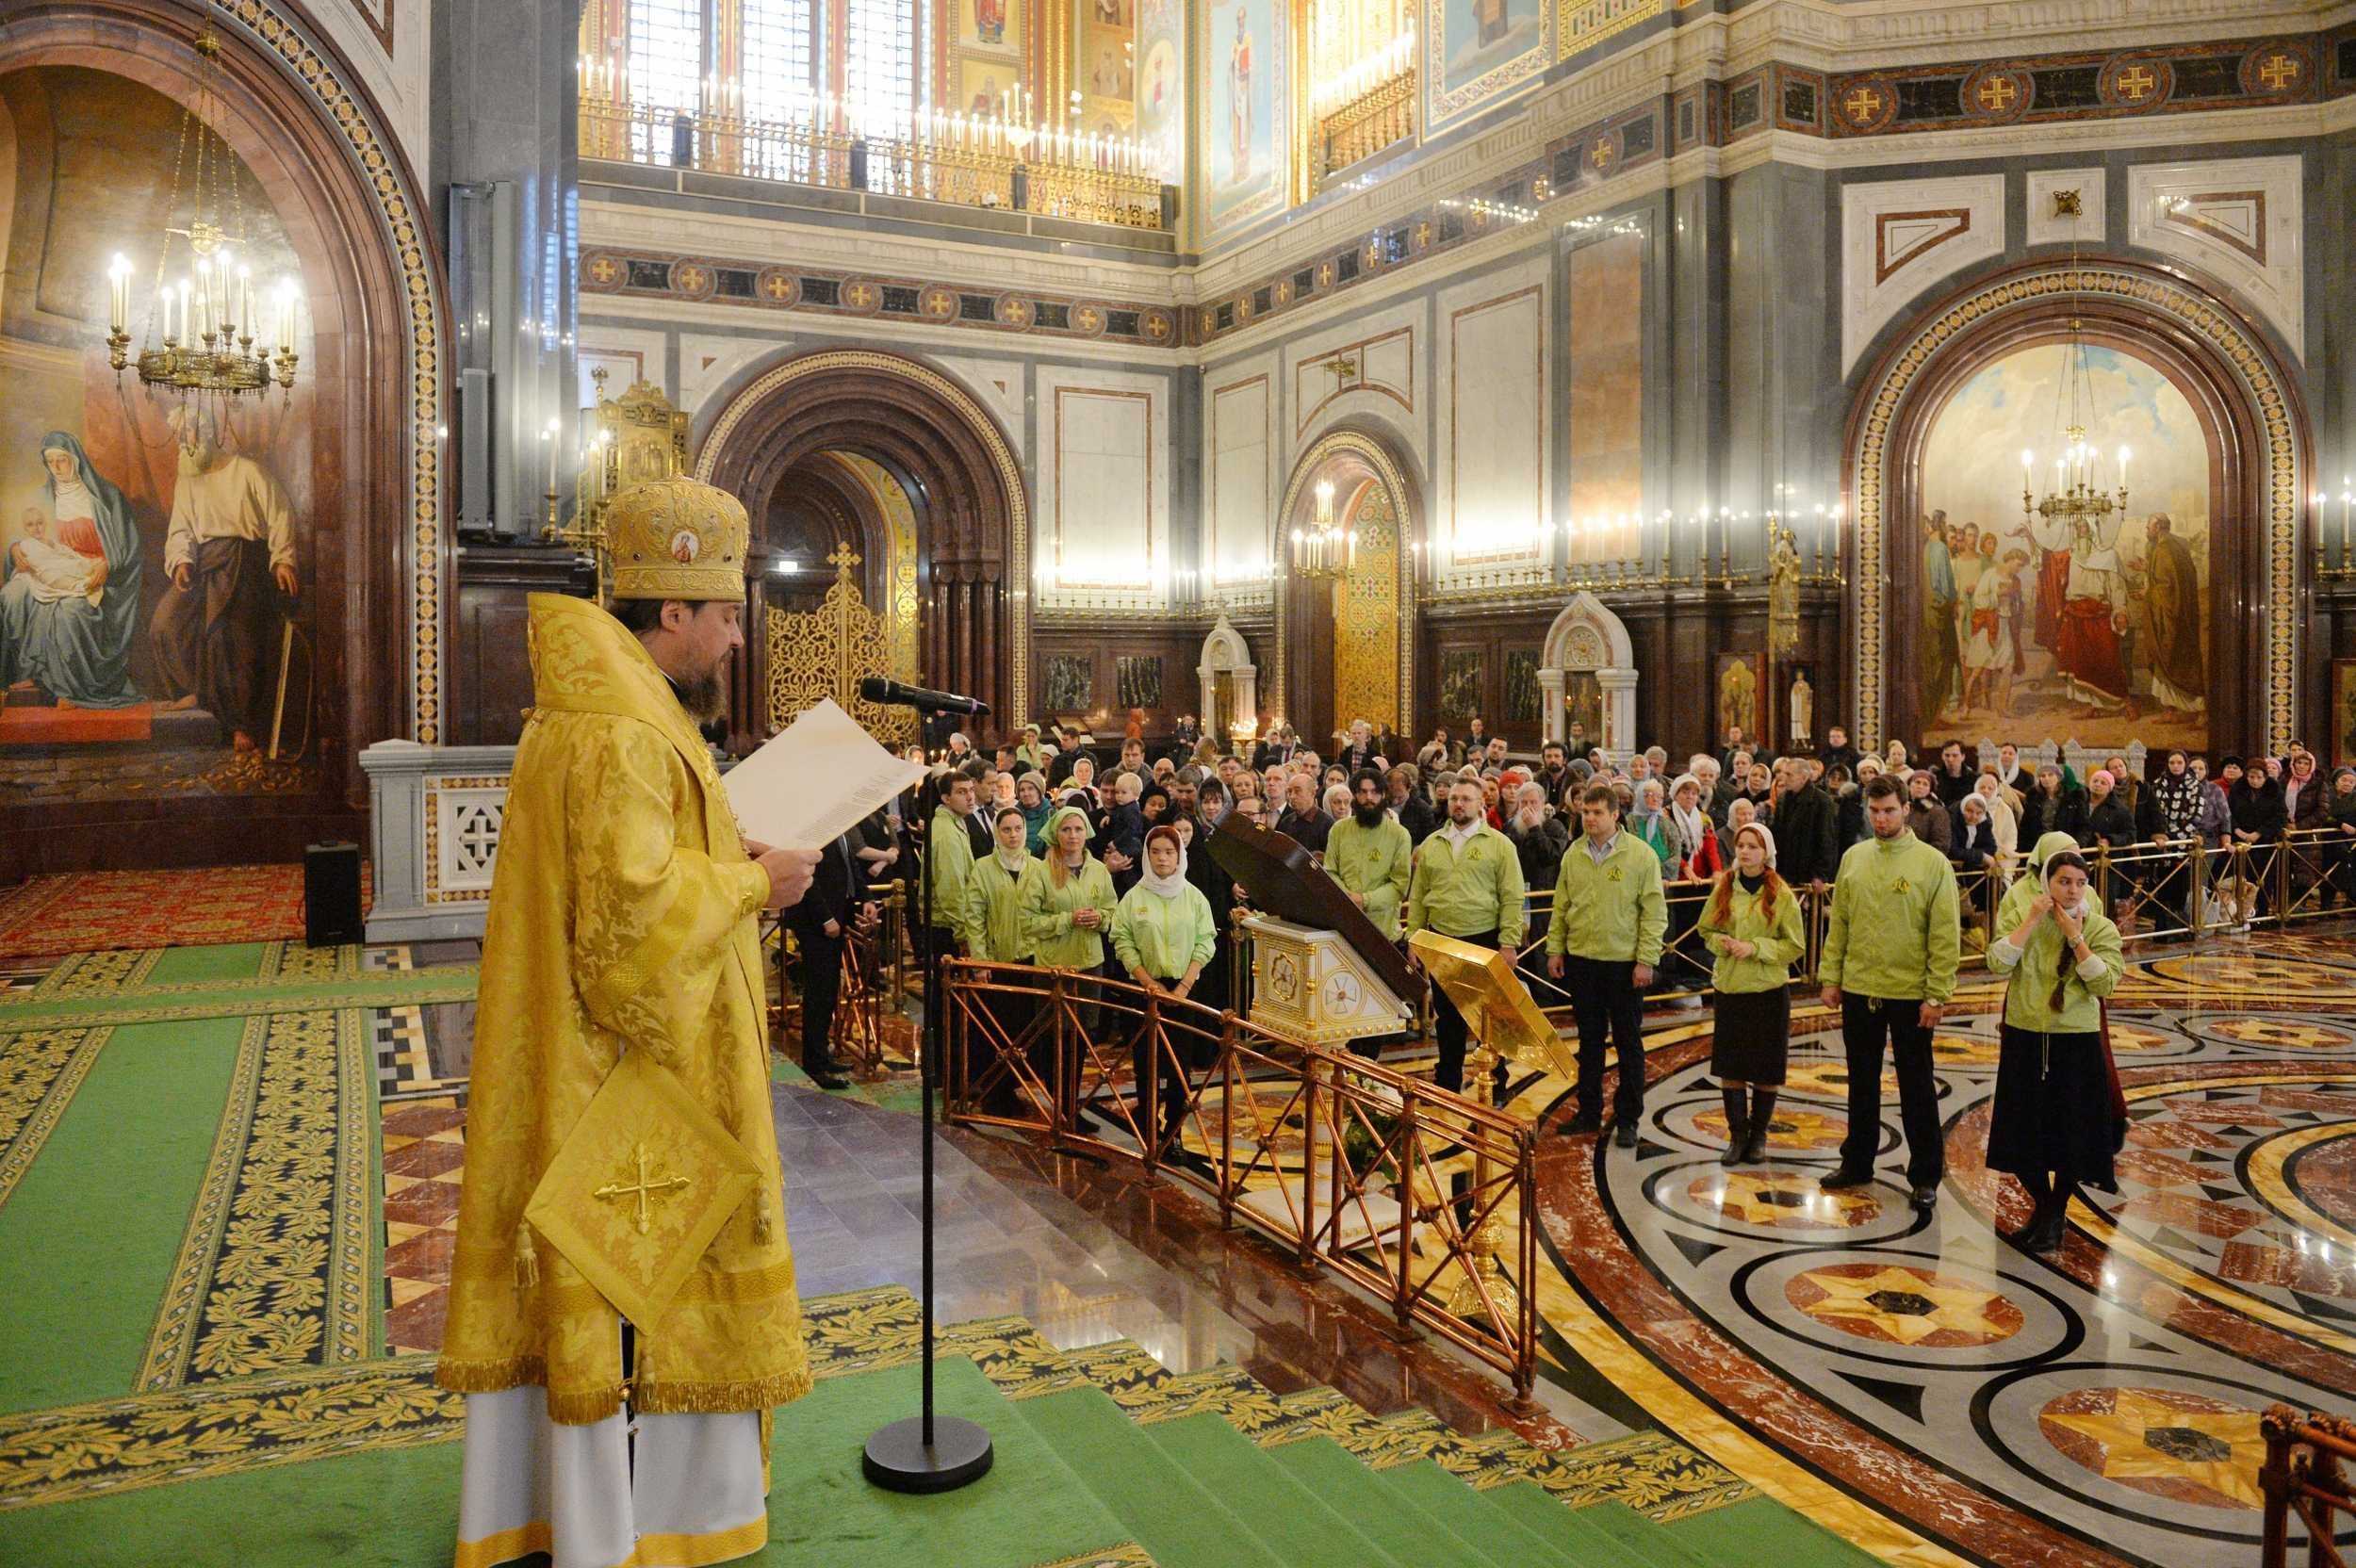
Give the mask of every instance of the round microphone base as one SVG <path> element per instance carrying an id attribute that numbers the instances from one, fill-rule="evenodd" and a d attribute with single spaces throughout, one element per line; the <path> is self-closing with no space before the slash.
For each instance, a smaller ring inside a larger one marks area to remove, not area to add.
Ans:
<path id="1" fill-rule="evenodd" d="M 928 1446 L 924 1441 L 924 1418 L 920 1415 L 895 1422 L 873 1433 L 864 1448 L 863 1468 L 867 1480 L 880 1488 L 905 1494 L 935 1494 L 957 1489 L 982 1478 L 990 1468 L 995 1457 L 990 1434 L 981 1425 L 957 1417 L 938 1414 L 934 1419 L 934 1442 Z"/>

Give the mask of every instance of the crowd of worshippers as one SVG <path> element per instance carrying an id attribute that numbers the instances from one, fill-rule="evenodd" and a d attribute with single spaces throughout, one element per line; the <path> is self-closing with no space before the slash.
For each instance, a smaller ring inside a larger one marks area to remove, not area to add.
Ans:
<path id="1" fill-rule="evenodd" d="M 977 961 L 1031 964 L 1103 974 L 1162 995 L 1226 1007 L 1235 883 L 1198 844 L 1232 811 L 1299 841 L 1392 941 L 1424 929 L 1500 951 L 1547 1002 L 1569 1001 L 1579 1037 L 1574 1106 L 1561 1132 L 1636 1146 L 1644 1098 L 1643 1014 L 1647 993 L 1678 983 L 1681 1003 L 1714 1006 L 1711 1067 L 1724 1093 L 1727 1165 L 1762 1163 L 1787 1064 L 1792 985 L 1807 979 L 1806 904 L 1825 906 L 1812 982 L 1842 1031 L 1852 1131 L 1824 1185 L 1833 1191 L 1873 1181 L 1884 1056 L 1895 1064 L 1911 1201 L 1935 1204 L 1943 1163 L 1931 1052 L 1934 1030 L 1954 989 L 1967 923 L 2007 984 L 1988 1164 L 2018 1175 L 2033 1202 L 2022 1246 L 2057 1247 L 2062 1215 L 2078 1184 L 2108 1185 L 2125 1119 L 2100 1013 L 2121 971 L 2119 925 L 2135 905 L 2179 898 L 2189 845 L 2269 855 L 2290 829 L 2331 829 L 2356 842 L 2356 769 L 2338 769 L 2327 784 L 2305 748 L 2250 762 L 2169 751 L 2146 779 L 2115 755 L 2082 779 L 2065 764 L 2024 765 L 2013 744 L 1978 768 L 1956 741 L 1918 762 L 1901 743 L 1864 755 L 1834 726 L 1818 752 L 1775 756 L 1735 731 L 1677 773 L 1657 745 L 1615 763 L 1577 731 L 1527 762 L 1475 718 L 1461 738 L 1443 727 L 1405 760 L 1400 738 L 1356 722 L 1321 755 L 1282 726 L 1237 756 L 1192 735 L 1151 748 L 1133 733 L 1101 775 L 1090 736 L 1035 725 L 986 754 L 953 734 L 922 785 L 845 837 L 793 920 L 805 929 L 805 1067 L 834 1085 L 826 1037 L 843 930 L 875 916 L 859 892 L 912 849 L 930 886 L 928 939 Z M 1433 989 L 1434 1082 L 1462 1093 L 1469 1031 L 1456 1007 Z M 1174 1139 L 1186 1086 L 1165 1075 L 1156 1125 L 1170 1161 L 1195 1160 Z M 2114 909 L 2093 893 L 2104 855 L 2135 856 L 2148 845 L 2172 851 L 2113 879 Z M 2356 859 L 2327 840 L 2326 897 Z M 1617 1069 L 1606 1119 L 1606 1054 Z"/>

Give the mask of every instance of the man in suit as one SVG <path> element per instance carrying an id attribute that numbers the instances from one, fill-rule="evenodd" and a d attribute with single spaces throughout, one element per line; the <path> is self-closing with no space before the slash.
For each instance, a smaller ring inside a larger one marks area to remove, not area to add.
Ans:
<path id="1" fill-rule="evenodd" d="M 855 899 L 860 886 L 855 854 L 861 841 L 855 829 L 829 843 L 819 857 L 810 892 L 782 917 L 795 937 L 800 956 L 797 981 L 802 996 L 802 1066 L 822 1089 L 840 1091 L 851 1087 L 851 1080 L 842 1072 L 831 1053 L 831 1027 L 841 987 L 844 950 L 852 925 L 871 923 L 875 917 L 875 905 Z"/>
<path id="2" fill-rule="evenodd" d="M 1318 782 L 1314 773 L 1295 772 L 1286 782 L 1286 808 L 1278 821 L 1277 829 L 1313 852 L 1323 853 L 1333 821 L 1318 806 Z"/>

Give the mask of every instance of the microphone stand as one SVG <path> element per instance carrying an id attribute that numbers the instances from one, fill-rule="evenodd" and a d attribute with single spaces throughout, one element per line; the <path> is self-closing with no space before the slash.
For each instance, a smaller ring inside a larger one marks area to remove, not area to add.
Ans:
<path id="1" fill-rule="evenodd" d="M 924 936 L 923 1021 L 920 1045 L 922 1200 L 921 1414 L 888 1424 L 872 1433 L 863 1449 L 863 1472 L 871 1484 L 902 1494 L 934 1494 L 955 1490 L 984 1477 L 995 1458 L 990 1432 L 979 1424 L 957 1416 L 936 1416 L 934 1366 L 935 1184 L 933 1137 L 935 1087 L 945 1034 L 945 998 L 942 991 L 941 944 L 932 922 L 934 871 L 927 849 L 918 897 L 920 929 Z M 938 704 L 918 699 L 914 694 L 900 694 L 893 705 L 909 707 L 922 714 L 939 711 L 988 711 L 969 699 L 927 692 L 922 696 L 945 698 Z"/>

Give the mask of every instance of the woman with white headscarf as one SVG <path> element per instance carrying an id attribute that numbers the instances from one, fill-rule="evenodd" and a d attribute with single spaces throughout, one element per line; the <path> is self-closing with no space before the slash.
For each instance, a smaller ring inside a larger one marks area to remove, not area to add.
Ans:
<path id="1" fill-rule="evenodd" d="M 1146 835 L 1143 849 L 1144 868 L 1138 880 L 1121 900 L 1112 921 L 1111 940 L 1117 963 L 1137 985 L 1153 995 L 1181 1002 L 1189 996 L 1215 952 L 1218 931 L 1207 899 L 1186 877 L 1186 853 L 1174 827 L 1158 825 Z M 1187 1070 L 1207 1067 L 1218 1043 L 1186 1025 L 1186 1010 L 1174 1008 L 1165 1018 L 1165 1036 L 1186 1060 L 1153 1059 L 1154 1031 L 1140 1027 L 1132 1045 L 1139 1113 L 1146 1105 L 1143 1087 L 1158 1070 L 1160 1092 L 1154 1128 L 1137 1127 L 1140 1141 L 1171 1158 L 1187 1094 Z"/>
<path id="2" fill-rule="evenodd" d="M 2007 899 L 1988 956 L 1990 969 L 2009 976 L 2003 1015 L 1998 1075 L 1991 1111 L 1987 1165 L 2016 1176 L 2033 1204 L 2030 1222 L 2005 1237 L 2031 1251 L 2051 1251 L 2061 1246 L 2067 1208 L 2080 1183 L 2116 1191 L 2113 1160 L 2124 1139 L 2125 1115 L 2104 1033 L 2104 1002 L 2121 978 L 2123 960 L 2119 932 L 2089 891 L 2087 860 L 2073 849 L 2043 857 L 2039 892 L 2024 904 Z"/>
<path id="3" fill-rule="evenodd" d="M 1712 983 L 1716 997 L 1710 1068 L 1721 1083 L 1729 1133 L 1723 1164 L 1763 1163 L 1775 1102 L 1788 1070 L 1791 968 L 1805 948 L 1799 896 L 1776 873 L 1775 838 L 1767 826 L 1753 821 L 1736 829 L 1736 864 L 1719 876 L 1699 922 L 1704 943 L 1715 956 Z"/>

